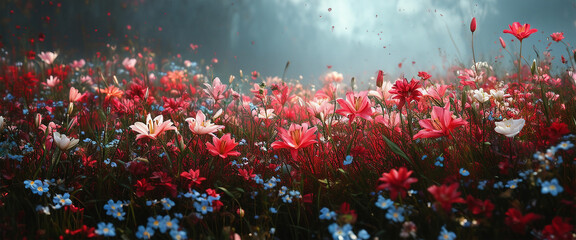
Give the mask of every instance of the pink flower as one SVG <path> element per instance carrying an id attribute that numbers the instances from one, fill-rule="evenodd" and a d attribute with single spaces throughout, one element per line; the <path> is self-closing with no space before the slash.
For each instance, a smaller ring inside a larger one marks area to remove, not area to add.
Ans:
<path id="1" fill-rule="evenodd" d="M 79 69 L 85 66 L 85 62 L 86 63 L 84 59 L 79 59 L 81 60 L 74 60 L 70 65 L 72 68 Z"/>
<path id="2" fill-rule="evenodd" d="M 291 154 L 295 160 L 297 157 L 298 150 L 318 142 L 314 139 L 316 138 L 315 131 L 318 129 L 315 127 L 308 129 L 308 123 L 303 123 L 300 125 L 292 123 L 288 131 L 282 128 L 279 128 L 279 135 L 282 140 L 276 141 L 270 145 L 275 149 L 279 149 L 286 148 L 291 150 Z"/>
<path id="3" fill-rule="evenodd" d="M 551 37 L 553 41 L 558 42 L 562 41 L 564 39 L 563 32 L 555 32 L 557 33 L 553 33 L 549 36 Z"/>
<path id="4" fill-rule="evenodd" d="M 212 123 L 209 119 L 207 120 L 205 115 L 204 115 L 202 111 L 199 110 L 197 113 L 195 118 L 188 118 L 185 120 L 189 125 L 189 129 L 194 133 L 200 135 L 207 134 L 211 134 L 219 130 L 220 129 L 224 129 L 225 127 L 221 125 L 216 125 Z"/>
<path id="5" fill-rule="evenodd" d="M 342 109 L 336 110 L 336 113 L 349 118 L 351 123 L 357 117 L 363 118 L 367 120 L 372 120 L 373 109 L 371 108 L 371 104 L 367 96 L 367 92 L 359 93 L 357 94 L 349 91 L 346 95 L 346 100 L 342 99 L 338 99 L 337 101 L 340 105 Z"/>
<path id="6" fill-rule="evenodd" d="M 39 58 L 47 64 L 52 64 L 56 58 L 57 58 L 58 54 L 53 52 L 40 52 L 42 53 L 38 54 Z"/>
<path id="7" fill-rule="evenodd" d="M 453 203 L 465 203 L 464 199 L 460 197 L 461 193 L 457 191 L 459 185 L 458 183 L 454 183 L 448 186 L 446 185 L 438 186 L 434 185 L 426 189 L 433 195 L 436 200 L 440 205 L 446 212 L 450 211 Z"/>
<path id="8" fill-rule="evenodd" d="M 414 135 L 413 139 L 422 138 L 435 138 L 445 136 L 451 139 L 451 131 L 456 128 L 467 124 L 467 122 L 461 118 L 455 119 L 452 117 L 453 115 L 449 108 L 449 103 L 443 108 L 434 106 L 431 114 L 431 119 L 424 119 L 419 121 L 420 126 L 425 129 L 420 130 L 416 135 Z"/>
<path id="9" fill-rule="evenodd" d="M 524 39 L 528 37 L 533 33 L 537 32 L 539 30 L 535 29 L 530 29 L 530 24 L 526 24 L 522 25 L 518 22 L 514 22 L 513 25 L 509 25 L 510 30 L 504 30 L 503 33 L 509 33 L 515 36 L 518 40 L 522 41 Z"/>
<path id="10" fill-rule="evenodd" d="M 73 87 L 71 87 L 69 93 L 69 102 L 76 102 L 81 100 L 85 97 L 86 93 L 80 94 L 78 90 Z"/>
<path id="11" fill-rule="evenodd" d="M 342 74 L 335 71 L 328 73 L 325 77 L 325 82 L 328 83 L 334 82 L 338 83 L 342 82 L 343 78 L 343 76 Z"/>
<path id="12" fill-rule="evenodd" d="M 401 110 L 405 103 L 410 103 L 413 101 L 419 101 L 422 96 L 420 89 L 421 85 L 419 80 L 413 79 L 409 82 L 404 78 L 396 81 L 389 93 L 394 94 L 393 98 L 399 100 L 398 107 Z"/>
<path id="13" fill-rule="evenodd" d="M 148 114 L 146 119 L 146 123 L 137 122 L 129 127 L 133 130 L 138 133 L 136 140 L 143 138 L 157 139 L 158 136 L 166 131 L 172 130 L 176 130 L 171 120 L 163 121 L 163 116 L 159 115 L 152 120 L 151 116 L 152 115 Z"/>
<path id="14" fill-rule="evenodd" d="M 229 156 L 239 156 L 241 152 L 235 151 L 232 150 L 239 144 L 235 142 L 235 140 L 231 138 L 231 134 L 229 133 L 228 133 L 221 137 L 222 138 L 213 137 L 213 144 L 211 143 L 206 143 L 207 148 L 212 155 L 215 156 L 219 156 L 224 159 L 228 157 Z"/>
<path id="15" fill-rule="evenodd" d="M 500 37 L 499 38 L 500 43 L 502 47 L 502 48 L 506 48 L 506 44 L 504 40 Z"/>
<path id="16" fill-rule="evenodd" d="M 135 66 L 137 62 L 138 61 L 134 58 L 125 58 L 122 63 L 123 66 L 128 70 L 135 70 Z"/>
<path id="17" fill-rule="evenodd" d="M 179 175 L 182 177 L 187 179 L 191 181 L 188 186 L 190 187 L 194 185 L 200 185 L 202 182 L 203 181 L 207 179 L 204 177 L 200 177 L 200 171 L 199 169 L 195 170 L 191 169 L 187 172 L 183 172 Z"/>
<path id="18" fill-rule="evenodd" d="M 390 199 L 395 200 L 399 193 L 403 197 L 405 197 L 408 190 L 409 190 L 412 183 L 418 182 L 418 179 L 409 177 L 414 171 L 408 171 L 405 167 L 401 167 L 399 170 L 393 169 L 388 173 L 383 173 L 381 178 L 378 180 L 384 183 L 378 186 L 378 190 L 385 190 L 383 189 L 389 190 L 391 193 Z"/>
<path id="19" fill-rule="evenodd" d="M 55 87 L 61 83 L 60 79 L 57 78 L 59 77 L 50 76 L 46 81 L 46 83 L 42 83 L 46 86 L 51 87 L 49 88 L 53 88 Z"/>
<path id="20" fill-rule="evenodd" d="M 227 85 L 221 83 L 220 79 L 217 76 L 214 80 L 212 85 L 205 83 L 203 84 L 208 88 L 203 90 L 216 101 L 221 100 L 219 99 L 224 99 L 224 95 L 223 95 L 226 91 Z"/>

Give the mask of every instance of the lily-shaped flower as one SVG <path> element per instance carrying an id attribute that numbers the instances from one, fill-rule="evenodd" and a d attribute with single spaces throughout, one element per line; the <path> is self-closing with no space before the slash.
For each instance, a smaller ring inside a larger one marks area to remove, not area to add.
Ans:
<path id="1" fill-rule="evenodd" d="M 209 119 L 206 119 L 206 117 L 200 109 L 197 113 L 195 118 L 188 118 L 184 120 L 189 124 L 189 129 L 194 133 L 200 135 L 207 134 L 211 134 L 215 132 L 220 129 L 224 129 L 224 126 L 220 125 L 216 125 L 212 123 Z"/>
<path id="2" fill-rule="evenodd" d="M 452 207 L 452 203 L 465 203 L 464 199 L 460 197 L 461 193 L 457 191 L 459 185 L 458 183 L 454 183 L 450 185 L 445 185 L 437 186 L 435 185 L 431 186 L 427 189 L 434 197 L 436 201 L 441 207 L 441 208 L 447 212 L 449 212 Z"/>
<path id="3" fill-rule="evenodd" d="M 372 108 L 369 100 L 367 96 L 367 92 L 359 93 L 348 92 L 346 95 L 346 100 L 342 99 L 338 99 L 337 101 L 343 109 L 336 110 L 336 113 L 349 118 L 351 123 L 357 117 L 363 118 L 367 120 L 372 120 L 371 116 L 374 112 Z"/>
<path id="4" fill-rule="evenodd" d="M 513 35 L 520 41 L 528 37 L 533 33 L 537 32 L 539 30 L 535 29 L 530 29 L 530 24 L 526 24 L 522 25 L 518 22 L 515 22 L 511 25 L 509 25 L 510 30 L 504 30 L 503 33 L 509 33 Z"/>
<path id="5" fill-rule="evenodd" d="M 139 133 L 136 138 L 136 140 L 143 138 L 157 139 L 159 135 L 166 131 L 172 130 L 176 130 L 171 120 L 163 121 L 163 117 L 164 116 L 160 115 L 152 119 L 150 114 L 148 114 L 146 119 L 146 123 L 138 122 L 130 126 L 132 130 Z"/>
<path id="6" fill-rule="evenodd" d="M 221 83 L 220 79 L 217 76 L 214 80 L 212 85 L 205 83 L 203 84 L 208 88 L 203 90 L 209 95 L 216 101 L 220 100 L 225 98 L 223 94 L 226 92 L 227 85 Z"/>
<path id="7" fill-rule="evenodd" d="M 119 99 L 122 97 L 123 93 L 124 92 L 115 86 L 111 85 L 104 89 L 98 89 L 98 92 L 106 94 L 105 99 L 107 102 L 111 97 L 115 97 Z"/>
<path id="8" fill-rule="evenodd" d="M 47 64 L 52 64 L 55 59 L 57 58 L 58 54 L 53 52 L 40 52 L 42 53 L 38 54 L 38 57 Z"/>
<path id="9" fill-rule="evenodd" d="M 413 78 L 410 82 L 405 78 L 401 79 L 398 79 L 392 87 L 389 93 L 394 94 L 392 98 L 397 99 L 401 102 L 398 103 L 398 108 L 401 110 L 405 103 L 409 104 L 413 101 L 419 101 L 422 96 L 420 81 Z"/>
<path id="10" fill-rule="evenodd" d="M 137 62 L 138 61 L 134 58 L 125 58 L 122 63 L 124 67 L 128 70 L 134 70 L 135 68 L 135 66 Z"/>
<path id="11" fill-rule="evenodd" d="M 507 137 L 513 138 L 515 136 L 520 132 L 525 124 L 525 120 L 521 118 L 522 119 L 512 119 L 504 120 L 499 122 L 495 122 L 496 125 L 495 130 L 496 132 L 504 135 Z"/>
<path id="12" fill-rule="evenodd" d="M 228 157 L 229 156 L 239 156 L 241 152 L 235 151 L 232 150 L 238 145 L 232 137 L 231 139 L 231 135 L 232 134 L 228 133 L 221 137 L 222 138 L 213 137 L 213 144 L 211 143 L 206 143 L 207 148 L 209 151 L 213 156 L 219 156 L 224 159 Z"/>
<path id="13" fill-rule="evenodd" d="M 80 94 L 79 92 L 76 88 L 72 87 L 71 86 L 69 93 L 69 102 L 76 102 L 82 100 L 86 95 L 86 93 Z"/>
<path id="14" fill-rule="evenodd" d="M 405 197 L 409 189 L 411 184 L 418 182 L 418 179 L 410 177 L 413 171 L 408 171 L 405 167 L 401 167 L 399 170 L 393 169 L 388 173 L 383 173 L 381 178 L 379 178 L 379 181 L 384 182 L 378 186 L 378 190 L 387 190 L 391 192 L 390 199 L 395 200 L 399 194 L 401 197 Z"/>
<path id="15" fill-rule="evenodd" d="M 414 135 L 413 139 L 422 138 L 434 138 L 438 137 L 447 136 L 451 139 L 451 131 L 459 126 L 466 125 L 468 122 L 460 118 L 454 119 L 451 111 L 449 110 L 450 106 L 448 103 L 444 108 L 434 106 L 431 115 L 431 119 L 424 119 L 419 121 L 420 127 L 424 128 Z"/>
<path id="16" fill-rule="evenodd" d="M 46 83 L 44 83 L 42 84 L 51 88 L 53 88 L 60 84 L 61 82 L 59 78 L 58 77 L 50 76 L 51 77 L 47 78 Z"/>
<path id="17" fill-rule="evenodd" d="M 55 144 L 62 150 L 68 150 L 78 144 L 79 140 L 80 139 L 68 138 L 66 135 L 58 133 L 59 132 L 54 132 L 53 135 L 53 139 Z"/>
<path id="18" fill-rule="evenodd" d="M 270 145 L 272 148 L 277 149 L 287 148 L 291 150 L 291 153 L 294 159 L 296 159 L 298 154 L 298 150 L 318 142 L 313 139 L 317 137 L 314 134 L 318 127 L 313 127 L 308 129 L 308 123 L 303 123 L 300 125 L 292 123 L 288 131 L 282 128 L 279 128 L 279 135 L 282 140 L 276 141 Z"/>

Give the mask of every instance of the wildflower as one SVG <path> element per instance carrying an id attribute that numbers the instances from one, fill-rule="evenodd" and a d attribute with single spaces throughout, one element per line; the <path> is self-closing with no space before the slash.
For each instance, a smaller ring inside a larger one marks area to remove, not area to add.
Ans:
<path id="1" fill-rule="evenodd" d="M 136 233 L 136 237 L 139 239 L 151 239 L 155 232 L 154 231 L 151 227 L 147 227 L 140 225 L 139 227 L 138 225 L 138 230 Z"/>
<path id="2" fill-rule="evenodd" d="M 386 218 L 395 222 L 403 222 L 404 220 L 404 215 L 403 217 L 404 209 L 405 208 L 400 207 L 394 208 L 396 207 L 390 207 L 392 208 L 388 208 L 388 211 L 386 215 Z"/>
<path id="3" fill-rule="evenodd" d="M 54 132 L 53 135 L 54 143 L 62 150 L 68 150 L 78 144 L 79 140 L 80 139 L 68 138 L 66 135 L 58 133 L 59 132 Z"/>
<path id="4" fill-rule="evenodd" d="M 97 89 L 98 92 L 106 94 L 105 99 L 107 102 L 110 98 L 114 97 L 119 99 L 122 97 L 123 93 L 124 92 L 117 87 L 112 85 L 111 85 L 103 89 Z"/>
<path id="5" fill-rule="evenodd" d="M 380 195 L 378 197 L 378 201 L 374 204 L 381 209 L 385 210 L 393 206 L 394 202 L 391 200 L 384 197 Z"/>
<path id="6" fill-rule="evenodd" d="M 135 66 L 137 62 L 137 59 L 133 58 L 125 58 L 122 62 L 122 64 L 127 70 L 132 71 L 130 70 L 135 70 Z"/>
<path id="7" fill-rule="evenodd" d="M 5 118 L 2 116 L 0 116 L 0 131 L 2 131 L 6 125 Z"/>
<path id="8" fill-rule="evenodd" d="M 343 163 L 344 166 L 351 164 L 353 160 L 353 157 L 351 155 L 347 155 Z"/>
<path id="9" fill-rule="evenodd" d="M 448 186 L 446 185 L 436 186 L 435 184 L 427 189 L 434 197 L 437 203 L 439 203 L 443 209 L 447 212 L 449 212 L 451 208 L 453 203 L 465 203 L 464 199 L 460 198 L 461 193 L 456 190 L 459 186 L 458 183 L 454 183 Z"/>
<path id="10" fill-rule="evenodd" d="M 384 79 L 384 75 L 385 75 L 383 71 L 381 70 L 379 70 L 377 76 L 376 82 L 376 86 L 379 88 L 382 88 L 383 83 Z"/>
<path id="11" fill-rule="evenodd" d="M 147 137 L 155 140 L 158 136 L 166 131 L 172 130 L 176 130 L 171 120 L 163 121 L 163 116 L 161 115 L 156 116 L 152 121 L 151 114 L 147 114 L 146 123 L 137 122 L 129 127 L 134 131 L 138 133 L 136 140 Z"/>
<path id="12" fill-rule="evenodd" d="M 568 150 L 572 148 L 573 146 L 574 148 L 574 144 L 573 144 L 569 141 L 562 141 L 564 142 L 560 142 L 557 146 L 557 148 L 564 150 Z"/>
<path id="13" fill-rule="evenodd" d="M 512 138 L 518 134 L 522 129 L 525 123 L 525 120 L 521 118 L 522 119 L 512 119 L 504 120 L 499 122 L 495 122 L 496 125 L 495 130 L 496 132 Z"/>
<path id="14" fill-rule="evenodd" d="M 216 101 L 216 102 L 221 99 L 224 99 L 224 94 L 226 90 L 227 86 L 227 85 L 221 83 L 220 79 L 217 77 L 213 80 L 213 84 L 211 85 L 207 83 L 203 84 L 208 88 L 203 90 L 206 93 Z"/>
<path id="15" fill-rule="evenodd" d="M 358 239 L 365 240 L 369 239 L 370 237 L 370 235 L 368 233 L 365 229 L 361 229 L 358 233 Z"/>
<path id="16" fill-rule="evenodd" d="M 336 110 L 336 114 L 337 113 L 350 119 L 351 122 L 355 120 L 356 116 L 368 120 L 372 120 L 371 116 L 374 112 L 372 108 L 366 92 L 356 94 L 352 92 L 348 92 L 346 95 L 346 100 L 342 99 L 338 99 L 337 101 L 340 105 L 341 109 Z"/>
<path id="17" fill-rule="evenodd" d="M 35 180 L 34 183 L 35 188 L 33 188 L 31 189 L 34 194 L 37 194 L 41 196 L 46 192 L 49 190 L 49 186 L 47 182 L 45 181 L 43 182 L 39 180 Z"/>
<path id="18" fill-rule="evenodd" d="M 448 103 L 444 108 L 434 106 L 431 115 L 431 119 L 423 119 L 419 121 L 420 126 L 424 128 L 414 135 L 413 139 L 424 138 L 433 138 L 445 136 L 452 137 L 451 133 L 453 129 L 468 124 L 464 119 L 458 118 L 457 119 L 453 118 L 452 112 L 449 110 L 450 106 Z"/>
<path id="19" fill-rule="evenodd" d="M 539 30 L 535 29 L 530 29 L 530 24 L 526 24 L 522 25 L 518 22 L 515 22 L 511 25 L 509 25 L 510 30 L 504 30 L 503 33 L 509 33 L 515 36 L 518 40 L 522 41 L 524 39 L 528 37 L 533 33 L 537 32 Z"/>
<path id="20" fill-rule="evenodd" d="M 494 90 L 496 89 L 491 89 L 490 92 L 490 96 L 494 98 L 494 100 L 501 102 L 507 97 L 509 97 L 509 94 L 506 94 L 504 89 Z"/>
<path id="21" fill-rule="evenodd" d="M 204 215 L 205 215 L 209 212 L 211 212 L 213 211 L 213 207 L 211 206 L 209 201 L 205 200 L 203 200 L 199 202 L 198 201 L 194 202 L 194 206 L 196 209 L 196 211 L 201 213 Z"/>
<path id="22" fill-rule="evenodd" d="M 37 187 L 40 183 L 41 185 L 41 181 L 39 180 L 34 181 L 30 180 L 25 180 L 24 182 L 25 188 L 33 190 L 32 189 L 38 188 Z"/>
<path id="23" fill-rule="evenodd" d="M 326 83 L 330 83 L 334 82 L 338 83 L 342 82 L 343 78 L 343 76 L 342 74 L 335 71 L 334 71 L 327 74 L 324 79 Z"/>
<path id="24" fill-rule="evenodd" d="M 186 231 L 179 231 L 176 229 L 172 229 L 170 232 L 170 236 L 175 240 L 188 239 Z"/>
<path id="25" fill-rule="evenodd" d="M 86 95 L 86 93 L 82 94 L 80 94 L 78 90 L 76 88 L 72 87 L 71 86 L 69 93 L 69 102 L 76 102 L 82 100 Z"/>
<path id="26" fill-rule="evenodd" d="M 492 213 L 495 208 L 495 206 L 491 201 L 487 199 L 483 201 L 479 199 L 477 199 L 470 195 L 468 195 L 466 199 L 466 202 L 468 206 L 469 211 L 473 214 L 476 215 L 481 215 L 481 214 L 489 218 L 492 216 Z"/>
<path id="27" fill-rule="evenodd" d="M 46 83 L 42 83 L 46 86 L 51 87 L 49 88 L 53 88 L 55 87 L 61 83 L 60 79 L 58 77 L 50 76 L 51 77 L 47 78 Z"/>
<path id="28" fill-rule="evenodd" d="M 191 169 L 187 172 L 183 172 L 179 175 L 182 177 L 190 180 L 191 182 L 189 185 L 190 188 L 193 184 L 200 185 L 202 182 L 203 181 L 207 179 L 204 177 L 200 177 L 200 169 L 195 170 Z"/>
<path id="29" fill-rule="evenodd" d="M 333 211 L 330 211 L 330 209 L 324 207 L 320 210 L 320 214 L 319 219 L 324 220 L 336 220 L 336 218 L 337 214 Z"/>
<path id="30" fill-rule="evenodd" d="M 354 234 L 353 233 L 352 230 L 352 226 L 349 224 L 345 224 L 345 225 L 341 227 L 338 223 L 333 223 L 327 227 L 329 231 L 332 235 L 333 239 L 348 239 L 350 233 Z"/>
<path id="31" fill-rule="evenodd" d="M 546 194 L 548 193 L 552 195 L 553 196 L 557 196 L 559 192 L 560 193 L 563 192 L 563 187 L 561 186 L 556 178 L 553 179 L 549 181 L 546 181 L 542 182 L 542 187 L 541 192 L 542 194 Z"/>
<path id="32" fill-rule="evenodd" d="M 98 225 L 98 229 L 95 230 L 95 233 L 101 236 L 108 237 L 112 237 L 116 236 L 115 229 L 112 223 L 110 223 L 100 222 Z"/>
<path id="33" fill-rule="evenodd" d="M 545 239 L 550 239 L 569 240 L 573 239 L 572 236 L 572 232 L 574 228 L 574 226 L 570 224 L 568 220 L 566 220 L 559 216 L 555 216 L 553 219 L 551 224 L 545 226 L 542 232 L 543 236 L 544 234 Z"/>
<path id="34" fill-rule="evenodd" d="M 295 160 L 297 157 L 298 150 L 318 142 L 313 139 L 317 136 L 313 134 L 318 129 L 315 127 L 308 129 L 308 123 L 303 123 L 300 125 L 292 123 L 288 131 L 282 128 L 279 128 L 279 133 L 281 140 L 273 142 L 270 146 L 275 149 L 287 148 L 291 150 L 292 155 Z"/>
<path id="35" fill-rule="evenodd" d="M 292 203 L 292 196 L 287 194 L 282 197 L 282 201 L 285 203 Z"/>
<path id="36" fill-rule="evenodd" d="M 500 43 L 502 47 L 502 48 L 506 48 L 506 44 L 504 40 L 500 37 L 499 38 Z"/>
<path id="37" fill-rule="evenodd" d="M 409 104 L 413 101 L 419 101 L 422 96 L 420 89 L 421 85 L 419 80 L 412 79 L 409 83 L 406 78 L 401 79 L 397 80 L 393 86 L 389 93 L 394 94 L 392 98 L 400 100 L 397 107 L 401 110 L 405 103 Z"/>
<path id="38" fill-rule="evenodd" d="M 489 100 L 490 96 L 488 93 L 484 92 L 482 88 L 480 88 L 472 91 L 474 99 L 481 103 L 487 102 Z"/>
<path id="39" fill-rule="evenodd" d="M 178 227 L 178 223 L 179 223 L 178 219 L 171 219 L 170 216 L 166 215 L 168 216 L 164 216 L 160 222 L 159 229 L 160 232 L 163 233 L 170 229 L 170 230 L 177 229 Z"/>
<path id="40" fill-rule="evenodd" d="M 162 205 L 164 210 L 168 211 L 169 210 L 174 206 L 175 206 L 175 202 L 173 201 L 169 198 L 164 198 L 160 200 L 160 201 Z"/>
<path id="41" fill-rule="evenodd" d="M 468 176 L 470 175 L 469 171 L 465 170 L 467 169 L 461 168 L 459 172 L 462 176 Z"/>
<path id="42" fill-rule="evenodd" d="M 410 189 L 410 184 L 414 183 L 418 181 L 418 179 L 409 177 L 413 171 L 408 171 L 405 167 L 401 167 L 399 170 L 393 169 L 388 173 L 383 173 L 381 178 L 378 180 L 384 182 L 378 187 L 378 191 L 384 189 L 391 191 L 391 199 L 395 200 L 400 192 L 401 197 L 406 197 L 406 191 Z"/>
<path id="43" fill-rule="evenodd" d="M 188 118 L 184 121 L 188 122 L 189 128 L 193 133 L 200 135 L 207 134 L 211 134 L 221 129 L 224 129 L 224 126 L 220 125 L 216 125 L 212 123 L 209 119 L 206 119 L 206 117 L 203 112 L 199 110 L 197 113 L 195 118 Z"/>
<path id="44" fill-rule="evenodd" d="M 422 71 L 418 72 L 418 77 L 420 77 L 422 81 L 424 81 L 430 79 L 432 76 L 426 72 Z"/>
<path id="45" fill-rule="evenodd" d="M 147 228 L 155 229 L 159 229 L 161 222 L 163 219 L 163 217 L 161 216 L 156 216 L 156 218 L 152 217 L 149 217 L 148 219 Z"/>
<path id="46" fill-rule="evenodd" d="M 402 224 L 402 228 L 400 233 L 400 237 L 403 238 L 408 238 L 413 237 L 411 238 L 416 238 L 417 227 L 416 226 L 413 221 L 407 221 Z"/>
<path id="47" fill-rule="evenodd" d="M 472 20 L 471 21 L 470 26 L 470 30 L 473 34 L 475 31 L 477 26 L 476 23 L 476 19 L 474 16 Z"/>
<path id="48" fill-rule="evenodd" d="M 558 42 L 562 41 L 564 39 L 563 32 L 555 32 L 557 33 L 553 33 L 549 36 L 551 37 L 553 41 Z"/>
<path id="49" fill-rule="evenodd" d="M 64 195 L 58 194 L 53 198 L 53 203 L 55 204 L 54 208 L 57 209 L 62 208 L 60 207 L 72 205 L 72 201 L 70 199 L 70 194 L 68 193 L 64 193 Z"/>
<path id="50" fill-rule="evenodd" d="M 38 54 L 38 57 L 47 64 L 52 64 L 56 58 L 57 58 L 58 54 L 53 52 L 40 52 L 42 53 Z"/>
<path id="51" fill-rule="evenodd" d="M 442 226 L 442 227 L 439 237 L 438 235 L 438 240 L 454 240 L 456 238 L 456 234 L 453 232 L 448 231 L 445 227 L 446 226 Z"/>
<path id="52" fill-rule="evenodd" d="M 525 215 L 522 214 L 518 209 L 514 208 L 510 208 L 506 213 L 506 215 L 505 222 L 508 227 L 510 227 L 513 232 L 517 233 L 524 234 L 526 229 L 525 230 L 526 225 L 531 223 L 532 222 L 541 218 L 542 216 L 533 213 L 529 213 Z"/>
<path id="53" fill-rule="evenodd" d="M 221 137 L 222 138 L 213 137 L 213 144 L 207 142 L 206 144 L 207 148 L 212 155 L 215 156 L 220 156 L 220 157 L 225 159 L 226 158 L 230 155 L 231 156 L 239 156 L 241 152 L 235 151 L 232 150 L 238 145 L 232 137 L 231 139 L 231 135 L 232 134 L 228 133 Z"/>

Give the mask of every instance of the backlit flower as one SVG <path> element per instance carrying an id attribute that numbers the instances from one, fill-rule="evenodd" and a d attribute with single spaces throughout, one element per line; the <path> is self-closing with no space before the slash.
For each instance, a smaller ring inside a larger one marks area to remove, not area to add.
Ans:
<path id="1" fill-rule="evenodd" d="M 526 24 L 522 25 L 518 22 L 515 22 L 511 25 L 509 25 L 510 30 L 504 30 L 503 33 L 509 33 L 515 36 L 518 40 L 522 41 L 524 39 L 528 37 L 533 33 L 537 32 L 539 30 L 535 29 L 530 29 L 530 24 Z"/>
<path id="2" fill-rule="evenodd" d="M 564 39 L 563 32 L 555 32 L 557 33 L 553 33 L 549 36 L 551 37 L 553 41 L 558 42 L 562 41 Z"/>
<path id="3" fill-rule="evenodd" d="M 349 91 L 346 95 L 346 100 L 342 99 L 338 99 L 337 101 L 340 105 L 341 109 L 336 110 L 336 113 L 349 118 L 351 123 L 356 117 L 363 118 L 367 120 L 372 120 L 371 115 L 373 114 L 373 110 L 371 106 L 370 102 L 367 96 L 367 92 L 359 93 L 357 94 Z"/>
<path id="4" fill-rule="evenodd" d="M 75 146 L 79 141 L 79 139 L 69 138 L 66 135 L 58 133 L 59 132 L 54 132 L 53 135 L 54 143 L 62 150 L 67 150 Z"/>
<path id="5" fill-rule="evenodd" d="M 135 70 L 135 66 L 137 61 L 135 58 L 125 58 L 122 63 L 123 66 L 128 70 Z"/>
<path id="6" fill-rule="evenodd" d="M 123 93 L 124 92 L 115 86 L 111 85 L 104 89 L 98 89 L 98 92 L 106 94 L 105 99 L 106 101 L 113 97 L 120 98 L 122 97 Z"/>
<path id="7" fill-rule="evenodd" d="M 57 78 L 59 77 L 50 76 L 46 81 L 46 83 L 42 83 L 45 85 L 51 88 L 53 88 L 60 84 L 61 80 Z"/>
<path id="8" fill-rule="evenodd" d="M 444 211 L 449 212 L 451 209 L 453 203 L 465 203 L 464 199 L 460 197 L 461 193 L 457 191 L 459 185 L 458 183 L 454 183 L 450 185 L 443 185 L 439 186 L 433 185 L 427 189 L 434 197 L 437 203 L 441 206 Z"/>
<path id="9" fill-rule="evenodd" d="M 72 87 L 71 86 L 69 93 L 69 102 L 76 102 L 82 100 L 83 98 L 86 94 L 80 94 L 78 90 L 76 88 Z"/>
<path id="10" fill-rule="evenodd" d="M 325 82 L 328 83 L 334 82 L 338 83 L 342 82 L 343 78 L 343 76 L 342 74 L 335 71 L 328 73 L 325 77 Z"/>
<path id="11" fill-rule="evenodd" d="M 47 64 L 52 64 L 55 59 L 57 58 L 58 54 L 53 52 L 40 52 L 42 53 L 38 54 L 38 57 Z"/>
<path id="12" fill-rule="evenodd" d="M 399 170 L 393 169 L 388 173 L 383 173 L 381 178 L 378 180 L 384 183 L 378 186 L 378 190 L 387 190 L 391 192 L 391 199 L 395 200 L 399 193 L 403 197 L 405 197 L 407 192 L 410 188 L 410 184 L 414 183 L 418 181 L 418 179 L 409 177 L 414 171 L 408 171 L 405 167 L 401 167 Z"/>
<path id="13" fill-rule="evenodd" d="M 293 157 L 296 158 L 297 156 L 298 149 L 304 148 L 317 142 L 315 139 L 316 138 L 315 131 L 318 129 L 315 127 L 308 129 L 308 123 L 303 123 L 300 125 L 292 123 L 288 131 L 282 128 L 279 128 L 279 136 L 282 139 L 271 144 L 271 147 L 275 149 L 287 148 L 291 150 Z"/>
<path id="14" fill-rule="evenodd" d="M 184 121 L 188 122 L 189 128 L 193 133 L 200 135 L 207 134 L 211 134 L 219 130 L 220 129 L 224 129 L 225 127 L 221 125 L 216 125 L 212 123 L 209 119 L 206 119 L 206 117 L 203 112 L 199 110 L 197 113 L 195 118 L 188 118 Z"/>
<path id="15" fill-rule="evenodd" d="M 213 144 L 211 143 L 206 143 L 207 148 L 209 151 L 213 156 L 219 156 L 224 159 L 228 157 L 229 156 L 239 156 L 241 152 L 235 151 L 232 150 L 238 145 L 232 137 L 231 139 L 231 135 L 232 134 L 228 133 L 221 137 L 222 138 L 213 137 Z"/>
<path id="16" fill-rule="evenodd" d="M 421 85 L 419 80 L 413 79 L 410 82 L 405 78 L 396 81 L 389 93 L 394 94 L 393 98 L 401 101 L 398 104 L 398 108 L 401 110 L 405 103 L 409 104 L 413 101 L 419 101 L 422 96 L 420 89 Z"/>
<path id="17" fill-rule="evenodd" d="M 496 132 L 504 135 L 507 137 L 511 137 L 511 138 L 517 135 L 522 129 L 525 123 L 525 120 L 521 118 L 522 119 L 512 119 L 504 120 L 499 122 L 495 122 L 496 125 L 495 130 Z"/>
<path id="18" fill-rule="evenodd" d="M 553 179 L 549 181 L 546 181 L 542 182 L 542 187 L 541 192 L 542 194 L 546 194 L 548 193 L 552 195 L 552 196 L 556 196 L 564 190 L 562 186 L 561 186 L 556 178 Z"/>
<path id="19" fill-rule="evenodd" d="M 423 119 L 418 122 L 423 129 L 413 136 L 414 139 L 421 138 L 435 138 L 445 136 L 452 138 L 451 132 L 456 128 L 467 124 L 468 122 L 460 118 L 453 118 L 453 114 L 449 109 L 450 105 L 448 103 L 444 108 L 436 106 L 434 106 L 431 115 L 431 119 Z"/>
<path id="20" fill-rule="evenodd" d="M 211 85 L 207 83 L 204 83 L 207 89 L 204 89 L 204 93 L 205 92 L 216 101 L 221 100 L 219 99 L 224 99 L 224 95 L 223 95 L 226 91 L 227 85 L 221 83 L 220 78 L 216 77 Z"/>
<path id="21" fill-rule="evenodd" d="M 146 123 L 137 122 L 129 127 L 133 130 L 138 133 L 136 140 L 147 137 L 154 140 L 161 134 L 166 131 L 172 130 L 176 130 L 171 120 L 163 121 L 163 115 L 156 116 L 153 120 L 150 114 L 148 114 L 146 119 Z"/>

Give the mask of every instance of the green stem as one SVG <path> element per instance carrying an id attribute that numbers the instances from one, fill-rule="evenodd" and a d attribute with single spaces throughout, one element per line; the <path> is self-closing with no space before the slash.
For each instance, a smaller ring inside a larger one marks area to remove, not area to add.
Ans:
<path id="1" fill-rule="evenodd" d="M 520 49 L 518 61 L 518 83 L 522 82 L 521 81 L 521 70 L 522 66 L 521 62 L 522 56 L 522 40 L 520 40 Z"/>

